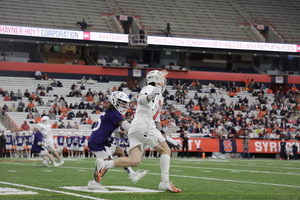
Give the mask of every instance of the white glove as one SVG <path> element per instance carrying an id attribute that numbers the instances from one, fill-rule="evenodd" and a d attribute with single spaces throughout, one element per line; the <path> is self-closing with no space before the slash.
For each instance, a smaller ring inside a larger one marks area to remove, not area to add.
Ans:
<path id="1" fill-rule="evenodd" d="M 162 91 L 162 87 L 158 85 L 151 91 L 153 92 L 149 95 L 152 97 L 153 100 L 155 97 L 155 96 L 161 94 Z"/>

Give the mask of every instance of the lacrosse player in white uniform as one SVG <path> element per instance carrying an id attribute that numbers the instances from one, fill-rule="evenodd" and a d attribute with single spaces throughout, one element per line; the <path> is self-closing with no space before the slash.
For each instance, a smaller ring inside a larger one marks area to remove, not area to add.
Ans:
<path id="1" fill-rule="evenodd" d="M 177 193 L 181 192 L 181 190 L 175 187 L 169 180 L 170 156 L 171 151 L 167 143 L 160 130 L 160 113 L 163 106 L 163 98 L 162 94 L 165 83 L 165 77 L 168 73 L 165 71 L 151 70 L 146 77 L 147 84 L 141 91 L 138 100 L 138 106 L 133 120 L 129 129 L 128 136 L 130 144 L 129 151 L 129 157 L 122 157 L 109 161 L 98 158 L 96 162 L 99 173 L 103 172 L 107 169 L 115 167 L 135 167 L 139 165 L 143 157 L 143 150 L 146 145 L 153 148 L 160 153 L 161 157 L 160 158 L 161 180 L 158 187 L 161 190 Z"/>
<path id="2" fill-rule="evenodd" d="M 43 116 L 41 120 L 41 124 L 38 125 L 38 130 L 42 133 L 43 137 L 43 139 L 44 147 L 42 147 L 48 151 L 48 152 L 53 154 L 53 156 L 59 160 L 59 163 L 55 164 L 55 165 L 59 166 L 63 164 L 64 164 L 64 162 L 55 150 L 54 145 L 54 141 L 52 132 L 51 127 L 49 123 L 49 117 L 47 116 Z"/>

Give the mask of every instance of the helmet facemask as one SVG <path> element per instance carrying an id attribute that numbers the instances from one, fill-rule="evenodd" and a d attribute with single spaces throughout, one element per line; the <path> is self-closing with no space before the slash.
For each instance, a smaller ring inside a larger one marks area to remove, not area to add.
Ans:
<path id="1" fill-rule="evenodd" d="M 110 103 L 123 115 L 125 114 L 129 106 L 129 103 L 130 101 L 128 97 L 124 92 L 117 91 L 112 93 L 110 99 Z"/>

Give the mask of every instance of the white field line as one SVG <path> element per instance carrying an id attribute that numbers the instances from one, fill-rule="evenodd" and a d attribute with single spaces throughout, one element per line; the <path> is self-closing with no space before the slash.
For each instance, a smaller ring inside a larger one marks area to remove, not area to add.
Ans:
<path id="1" fill-rule="evenodd" d="M 291 185 L 279 184 L 268 183 L 260 182 L 245 181 L 239 180 L 223 179 L 213 178 L 194 176 L 175 175 L 169 175 L 172 177 L 179 177 L 184 178 L 199 179 L 216 181 L 233 182 L 251 184 L 264 185 L 268 185 L 293 188 L 299 188 L 300 190 L 300 186 Z M 94 170 L 94 168 L 90 168 L 72 167 L 66 167 L 62 166 L 59 168 L 74 169 L 78 170 L 79 169 Z M 294 176 L 299 174 L 284 173 L 281 173 L 267 172 L 273 174 L 288 175 L 292 175 Z M 190 168 L 201 169 L 201 167 L 194 167 L 180 166 L 176 166 L 172 165 L 171 167 L 181 167 Z M 115 168 L 114 169 L 110 169 L 110 171 L 119 172 L 120 172 L 124 173 L 124 170 L 123 170 Z M 5 163 L 8 164 L 29 165 L 31 165 L 32 164 L 16 163 Z M 149 172 L 146 174 L 148 174 L 160 176 L 162 175 L 158 173 L 149 173 Z M 255 173 L 259 173 L 260 171 L 255 172 L 253 171 L 251 172 Z M 220 170 L 224 170 L 223 168 L 219 168 Z M 208 169 L 213 169 L 211 168 L 205 168 Z M 247 170 L 243 170 L 246 172 L 247 172 Z M 152 166 L 156 166 L 158 165 L 154 165 Z M 230 170 L 234 170 L 232 169 L 230 169 Z M 226 170 L 229 170 L 227 169 L 225 169 Z"/>
<path id="2" fill-rule="evenodd" d="M 18 184 L 14 183 L 4 182 L 0 181 L 0 184 L 2 184 L 14 186 L 26 188 L 31 189 L 45 191 L 50 192 L 63 194 L 67 195 L 74 196 L 86 199 L 101 200 L 105 200 L 103 199 L 102 199 L 90 196 L 82 195 L 74 193 L 62 191 L 50 189 L 43 188 L 30 186 L 26 185 Z"/>

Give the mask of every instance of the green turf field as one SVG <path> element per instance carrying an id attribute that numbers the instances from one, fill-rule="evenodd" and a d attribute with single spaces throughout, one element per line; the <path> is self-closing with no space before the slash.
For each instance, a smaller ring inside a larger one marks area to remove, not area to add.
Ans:
<path id="1" fill-rule="evenodd" d="M 158 192 L 158 186 L 160 179 L 159 158 L 144 158 L 142 164 L 137 169 L 149 170 L 148 174 L 139 182 L 136 185 L 130 182 L 126 173 L 123 169 L 112 169 L 107 173 L 103 179 L 102 185 L 108 188 L 110 192 L 102 193 L 93 193 L 80 191 L 77 187 L 83 188 L 92 177 L 95 159 L 66 159 L 64 165 L 58 168 L 50 167 L 43 167 L 41 161 L 37 159 L 1 159 L 0 166 L 0 200 L 40 200 L 57 199 L 61 200 L 84 199 L 113 199 L 164 200 L 168 199 L 172 200 L 203 199 L 240 199 L 238 200 L 251 199 L 255 200 L 262 199 L 282 199 L 292 200 L 300 199 L 300 161 L 284 161 L 269 159 L 254 159 L 250 160 L 234 159 L 203 159 L 197 158 L 191 159 L 172 158 L 171 161 L 170 179 L 178 188 L 182 189 L 183 193 Z M 7 191 L 13 189 L 18 189 L 24 192 L 35 192 L 35 194 L 18 194 L 19 191 L 13 191 L 14 195 L 6 195 Z M 132 191 L 127 193 L 119 186 L 135 187 Z M 76 186 L 75 190 L 65 189 L 60 187 L 72 187 Z M 141 189 L 147 189 L 152 191 L 141 191 Z"/>

